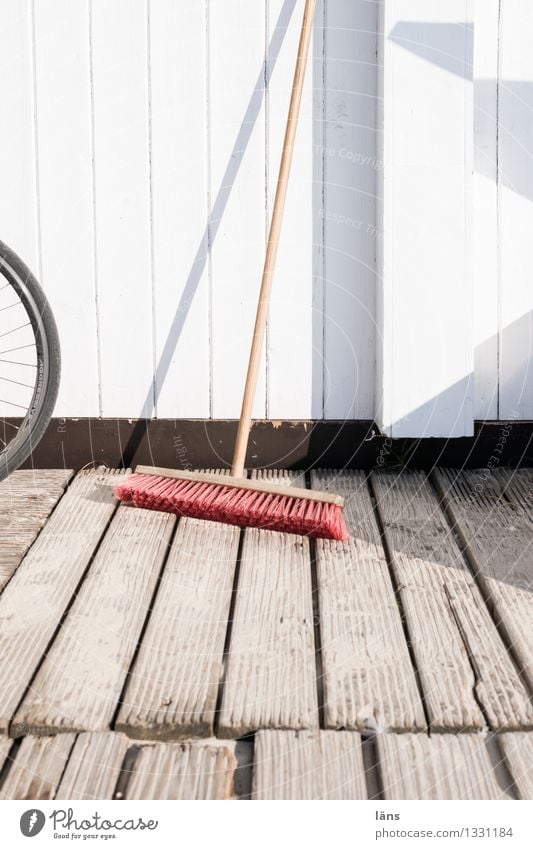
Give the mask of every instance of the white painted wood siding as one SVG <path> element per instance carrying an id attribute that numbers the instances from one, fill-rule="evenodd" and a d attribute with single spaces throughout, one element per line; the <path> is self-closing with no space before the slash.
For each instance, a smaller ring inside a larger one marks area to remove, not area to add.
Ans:
<path id="1" fill-rule="evenodd" d="M 499 284 L 500 311 L 499 324 L 499 416 L 506 419 L 533 419 L 533 280 L 533 55 L 527 35 L 533 25 L 533 5 L 525 0 L 502 0 L 500 13 L 499 104 L 498 138 Z"/>
<path id="2" fill-rule="evenodd" d="M 0 86 L 4 119 L 0 142 L 0 238 L 12 246 L 41 279 L 57 318 L 63 347 L 63 376 L 56 414 L 67 416 L 237 418 L 304 0 L 0 0 L 2 43 Z M 378 0 L 319 0 L 274 290 L 255 416 L 277 419 L 338 418 L 370 419 L 376 415 L 377 257 L 386 238 L 377 225 L 376 192 L 382 169 L 377 122 L 382 107 L 377 88 Z M 453 382 L 474 380 L 475 418 L 533 418 L 533 371 L 530 367 L 533 332 L 533 288 L 529 281 L 533 258 L 533 62 L 527 36 L 533 22 L 529 0 L 471 0 L 469 24 L 473 25 L 473 169 L 471 194 L 472 313 L 441 283 L 446 315 L 470 323 L 473 363 L 436 391 L 444 396 Z M 429 51 L 423 37 L 401 48 L 437 79 L 457 76 L 445 55 Z M 449 351 L 433 342 L 431 356 L 409 366 L 413 409 L 419 405 L 428 364 L 443 376 Z M 410 22 L 436 26 L 423 2 L 403 0 Z M 417 90 L 406 88 L 396 108 L 407 117 Z M 399 375 L 393 392 L 406 400 L 406 375 Z M 454 432 L 437 406 L 437 425 L 445 434 Z M 446 33 L 439 36 L 446 55 Z"/>
<path id="3" fill-rule="evenodd" d="M 383 166 L 379 181 L 377 227 L 383 236 L 378 259 L 378 328 L 376 417 L 382 431 L 392 437 L 460 437 L 474 434 L 473 378 L 471 228 L 473 151 L 472 20 L 469 0 L 450 0 L 445 4 L 427 4 L 426 0 L 398 0 L 382 3 L 380 10 L 380 69 L 378 94 L 381 98 L 378 149 Z"/>

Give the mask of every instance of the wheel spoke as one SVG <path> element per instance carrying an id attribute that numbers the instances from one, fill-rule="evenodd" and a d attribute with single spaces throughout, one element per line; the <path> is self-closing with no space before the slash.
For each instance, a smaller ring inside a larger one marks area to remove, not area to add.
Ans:
<path id="1" fill-rule="evenodd" d="M 33 385 L 28 384 L 18 381 L 4 377 L 0 375 L 0 380 L 22 386 L 27 388 L 34 389 Z"/>
<path id="2" fill-rule="evenodd" d="M 31 343 L 26 345 L 0 351 L 0 355 L 1 355 L 24 349 L 30 348 L 34 348 L 36 347 L 35 343 Z"/>
<path id="3" fill-rule="evenodd" d="M 5 403 L 12 406 L 22 409 L 27 412 L 28 408 L 10 401 L 3 399 L 0 398 L 0 403 Z"/>
<path id="4" fill-rule="evenodd" d="M 59 354 L 53 317 L 37 281 L 15 254 L 0 257 L 0 460 L 0 481 L 28 458 L 49 419 L 57 391 L 59 376 Z"/>
<path id="5" fill-rule="evenodd" d="M 6 333 L 0 334 L 0 338 L 10 335 L 15 332 L 25 327 L 30 326 L 30 322 L 26 322 L 26 323 L 11 330 L 4 332 Z"/>

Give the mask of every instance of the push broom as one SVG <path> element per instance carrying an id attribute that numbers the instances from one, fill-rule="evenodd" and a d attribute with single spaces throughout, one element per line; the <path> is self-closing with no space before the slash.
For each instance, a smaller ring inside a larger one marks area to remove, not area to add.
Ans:
<path id="1" fill-rule="evenodd" d="M 138 507 L 174 513 L 178 515 L 222 522 L 243 527 L 254 527 L 307 535 L 311 537 L 343 540 L 348 538 L 343 512 L 344 500 L 340 495 L 278 485 L 274 482 L 247 479 L 243 470 L 252 420 L 252 410 L 267 319 L 269 301 L 287 189 L 313 22 L 316 0 L 306 0 L 291 98 L 261 285 L 238 431 L 230 476 L 145 466 L 140 466 L 114 490 L 120 500 Z"/>

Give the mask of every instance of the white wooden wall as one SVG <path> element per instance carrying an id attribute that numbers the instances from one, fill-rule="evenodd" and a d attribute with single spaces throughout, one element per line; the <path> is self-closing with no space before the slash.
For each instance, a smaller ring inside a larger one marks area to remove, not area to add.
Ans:
<path id="1" fill-rule="evenodd" d="M 476 416 L 480 418 L 533 419 L 533 289 L 531 274 L 533 259 L 533 64 L 533 55 L 527 42 L 527 33 L 533 24 L 533 6 L 526 0 L 475 0 L 474 105 L 474 213 L 475 235 L 474 243 Z"/>
<path id="2" fill-rule="evenodd" d="M 472 28 L 470 0 L 455 0 L 429 5 L 426 0 L 396 0 L 381 4 L 379 19 L 379 83 L 380 109 L 378 147 L 383 166 L 378 189 L 378 228 L 383 234 L 377 266 L 378 276 L 377 322 L 378 326 L 376 416 L 382 431 L 392 437 L 440 437 L 471 436 L 474 431 L 474 363 L 472 333 L 472 270 L 471 266 L 473 135 Z"/>
<path id="3" fill-rule="evenodd" d="M 57 416 L 237 417 L 304 0 L 0 0 L 0 95 L 4 119 L 0 142 L 0 237 L 20 253 L 44 284 L 58 321 L 63 349 L 63 376 Z M 377 257 L 388 234 L 377 229 L 376 192 L 384 165 L 379 156 L 379 104 L 377 65 L 378 0 L 318 0 L 311 67 L 308 73 L 255 415 L 274 419 L 341 418 L 372 419 L 376 413 Z M 530 366 L 533 316 L 533 60 L 528 37 L 533 24 L 533 8 L 527 0 L 471 0 L 474 41 L 473 82 L 472 275 L 472 340 L 476 418 L 533 418 L 533 372 Z M 410 19 L 412 38 L 398 48 L 412 55 L 413 73 L 420 75 L 433 61 L 441 76 L 455 71 L 423 48 L 428 22 L 437 27 L 430 4 L 418 2 L 421 38 L 416 39 L 416 17 Z M 407 86 L 397 107 L 408 112 L 414 91 Z M 413 321 L 426 322 L 423 305 L 415 303 Z"/>

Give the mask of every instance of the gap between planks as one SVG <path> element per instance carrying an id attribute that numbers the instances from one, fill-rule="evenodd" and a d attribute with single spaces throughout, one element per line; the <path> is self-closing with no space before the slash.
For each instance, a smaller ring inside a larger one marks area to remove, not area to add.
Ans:
<path id="1" fill-rule="evenodd" d="M 318 727 L 318 714 L 310 552 L 308 539 L 297 535 L 253 529 L 245 529 L 240 564 L 239 579 L 217 733 L 223 737 L 239 737 L 261 728 L 282 728 L 297 729 Z M 276 481 L 285 486 L 300 482 L 297 473 L 272 471 L 252 472 L 252 477 L 262 480 Z"/>
<path id="2" fill-rule="evenodd" d="M 365 473 L 358 471 L 328 472 L 312 471 L 312 487 L 337 491 L 345 497 L 345 516 L 352 538 L 345 542 L 316 540 L 316 564 L 319 599 L 324 699 L 324 716 L 326 728 L 375 731 L 386 730 L 405 731 L 426 729 L 426 719 L 407 645 L 387 562 L 367 485 Z"/>
<path id="3" fill-rule="evenodd" d="M 7 732 L 12 718 L 50 644 L 67 607 L 80 583 L 115 510 L 115 502 L 108 483 L 110 476 L 118 476 L 122 473 L 85 471 L 77 475 L 0 597 L 0 649 L 3 661 L 0 671 L 0 732 Z"/>
<path id="4" fill-rule="evenodd" d="M 385 799 L 449 800 L 454 799 L 493 799 L 498 800 L 515 798 L 514 783 L 506 765 L 499 755 L 494 739 L 487 734 L 435 734 L 430 737 L 423 734 L 410 734 L 400 735 L 382 734 L 377 737 L 378 752 Z"/>
<path id="5" fill-rule="evenodd" d="M 530 479 L 528 470 L 515 470 L 512 481 L 505 482 L 505 497 L 501 480 L 488 470 L 472 471 L 459 471 L 440 469 L 433 472 L 433 478 L 454 529 L 458 535 L 479 587 L 502 639 L 531 695 L 533 694 L 533 528 L 530 511 L 524 499 L 524 481 Z"/>
<path id="6" fill-rule="evenodd" d="M 361 738 L 358 733 L 345 731 L 272 731 L 260 731 L 255 736 L 253 782 L 253 800 L 311 800 L 334 799 L 367 799 L 367 787 Z"/>
<path id="7" fill-rule="evenodd" d="M 129 675 L 115 727 L 137 738 L 166 739 L 196 735 L 208 736 L 213 733 L 218 689 L 222 674 L 224 647 L 240 533 L 236 527 L 193 519 L 182 519 L 179 523 L 147 628 L 134 665 Z"/>
<path id="8" fill-rule="evenodd" d="M 30 732 L 43 734 L 60 731 L 101 731 L 109 729 L 166 556 L 176 519 L 173 515 L 128 507 L 120 506 L 115 514 L 71 608 L 12 722 L 11 733 L 16 736 Z"/>
<path id="9" fill-rule="evenodd" d="M 5 587 L 26 553 L 34 541 L 64 492 L 73 474 L 71 470 L 20 470 L 13 473 L 6 479 L 0 482 L 0 513 L 2 520 L 0 527 L 0 591 Z"/>
<path id="10" fill-rule="evenodd" d="M 28 736 L 14 743 L 5 737 L 0 739 L 1 798 L 42 800 L 137 799 L 326 799 L 369 799 L 376 767 L 381 775 L 383 799 L 531 799 L 533 775 L 533 733 L 520 732 L 497 735 L 479 734 L 379 734 L 373 738 L 378 760 L 367 767 L 363 753 L 364 742 L 356 731 L 289 731 L 267 730 L 256 733 L 254 742 L 212 739 L 138 743 L 117 732 L 68 733 L 45 737 Z"/>
<path id="11" fill-rule="evenodd" d="M 469 570 L 432 489 L 423 472 L 405 472 L 399 475 L 384 473 L 374 474 L 372 480 L 390 554 L 390 558 L 404 610 L 432 731 L 481 730 L 488 723 L 491 730 L 533 728 L 533 711 L 529 698 L 494 624 L 480 592 Z"/>

